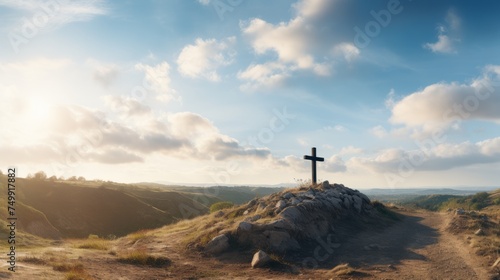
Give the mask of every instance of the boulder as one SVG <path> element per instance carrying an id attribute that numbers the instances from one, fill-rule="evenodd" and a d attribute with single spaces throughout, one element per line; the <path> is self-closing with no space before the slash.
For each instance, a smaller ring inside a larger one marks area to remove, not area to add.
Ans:
<path id="1" fill-rule="evenodd" d="M 290 204 L 292 205 L 296 205 L 300 203 L 301 201 L 300 199 L 293 197 L 292 199 L 291 197 Z"/>
<path id="2" fill-rule="evenodd" d="M 261 250 L 260 250 L 254 254 L 251 264 L 252 268 L 257 268 L 265 266 L 265 265 L 271 261 L 271 259 L 267 253 Z"/>
<path id="3" fill-rule="evenodd" d="M 291 193 L 289 192 L 285 194 L 282 196 L 282 198 L 287 200 L 292 198 L 295 196 Z"/>
<path id="4" fill-rule="evenodd" d="M 283 200 L 281 200 L 277 202 L 275 208 L 278 208 L 276 209 L 281 210 L 286 207 L 286 202 Z"/>
<path id="5" fill-rule="evenodd" d="M 292 238 L 291 237 L 289 233 L 285 231 L 266 231 L 263 233 L 268 239 L 269 248 L 273 251 L 283 253 L 281 252 L 286 252 L 288 250 L 295 250 L 300 248 L 300 246 L 296 240 Z"/>
<path id="6" fill-rule="evenodd" d="M 207 252 L 214 255 L 219 254 L 225 251 L 229 248 L 229 239 L 225 234 L 221 234 L 221 235 L 215 237 L 209 242 L 207 244 L 205 248 L 206 252 Z"/>
<path id="7" fill-rule="evenodd" d="M 329 189 L 330 187 L 329 181 L 327 180 L 325 181 L 323 181 L 322 185 L 324 189 Z"/>
<path id="8" fill-rule="evenodd" d="M 240 224 L 238 226 L 238 232 L 247 232 L 251 230 L 252 228 L 252 224 L 248 222 L 240 222 Z"/>
<path id="9" fill-rule="evenodd" d="M 361 213 L 362 209 L 363 200 L 359 196 L 355 195 L 353 196 L 352 197 L 352 198 L 354 202 L 354 207 L 358 213 Z"/>

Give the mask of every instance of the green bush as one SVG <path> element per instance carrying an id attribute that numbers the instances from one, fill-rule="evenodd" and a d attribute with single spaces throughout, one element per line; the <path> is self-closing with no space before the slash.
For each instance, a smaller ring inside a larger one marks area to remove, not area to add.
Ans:
<path id="1" fill-rule="evenodd" d="M 220 210 L 233 207 L 234 205 L 235 204 L 229 201 L 222 201 L 224 202 L 219 202 L 215 203 L 210 206 L 210 213 L 213 213 Z"/>

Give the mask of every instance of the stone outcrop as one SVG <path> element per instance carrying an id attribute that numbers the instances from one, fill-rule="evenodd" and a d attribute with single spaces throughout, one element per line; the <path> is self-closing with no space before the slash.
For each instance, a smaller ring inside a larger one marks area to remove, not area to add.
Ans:
<path id="1" fill-rule="evenodd" d="M 326 181 L 319 185 L 286 190 L 266 197 L 255 199 L 239 208 L 242 218 L 235 230 L 229 232 L 229 239 L 233 240 L 238 245 L 264 249 L 269 252 L 281 254 L 296 250 L 300 250 L 308 241 L 315 240 L 319 237 L 323 237 L 334 231 L 337 224 L 341 221 L 356 219 L 366 216 L 370 216 L 373 211 L 369 198 L 360 192 L 338 184 L 330 184 Z M 215 242 L 216 236 L 207 247 L 220 247 L 210 244 Z"/>
<path id="2" fill-rule="evenodd" d="M 209 242 L 207 244 L 205 248 L 206 251 L 211 254 L 219 254 L 225 251 L 229 248 L 229 239 L 225 234 L 221 234 L 221 235 L 215 237 Z"/>

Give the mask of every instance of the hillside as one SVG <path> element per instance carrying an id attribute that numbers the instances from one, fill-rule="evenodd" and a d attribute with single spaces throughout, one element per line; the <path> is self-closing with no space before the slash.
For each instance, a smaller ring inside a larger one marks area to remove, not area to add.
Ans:
<path id="1" fill-rule="evenodd" d="M 212 187 L 206 188 L 196 187 L 168 186 L 144 183 L 138 184 L 122 184 L 110 182 L 94 181 L 31 179 L 18 178 L 16 195 L 19 209 L 18 214 L 23 217 L 19 224 L 19 230 L 47 238 L 79 238 L 86 237 L 91 234 L 103 237 L 123 236 L 129 233 L 143 229 L 150 229 L 173 223 L 185 219 L 190 219 L 208 213 L 210 205 L 216 202 L 225 201 L 230 201 L 236 204 L 245 203 L 252 199 L 266 195 L 277 190 L 272 188 L 244 187 Z M 4 175 L 0 175 L 0 185 L 2 192 L 6 192 L 5 185 L 6 179 Z M 5 220 L 5 210 L 0 215 Z"/>
<path id="2" fill-rule="evenodd" d="M 419 196 L 404 202 L 403 205 L 408 206 L 412 206 L 433 211 L 444 210 L 451 208 L 462 208 L 468 210 L 479 210 L 493 206 L 500 206 L 500 189 L 489 192 L 480 192 L 473 195 L 462 196 L 454 195 L 442 195 L 438 194 Z"/>

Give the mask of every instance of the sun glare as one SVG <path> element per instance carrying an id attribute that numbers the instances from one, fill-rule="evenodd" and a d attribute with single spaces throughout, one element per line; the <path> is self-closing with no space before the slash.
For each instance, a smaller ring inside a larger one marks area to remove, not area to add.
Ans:
<path id="1" fill-rule="evenodd" d="M 36 123 L 41 123 L 47 120 L 51 111 L 51 104 L 45 100 L 41 98 L 32 98 L 34 99 L 30 99 L 27 112 L 26 113 L 27 118 L 31 121 L 33 121 Z"/>

